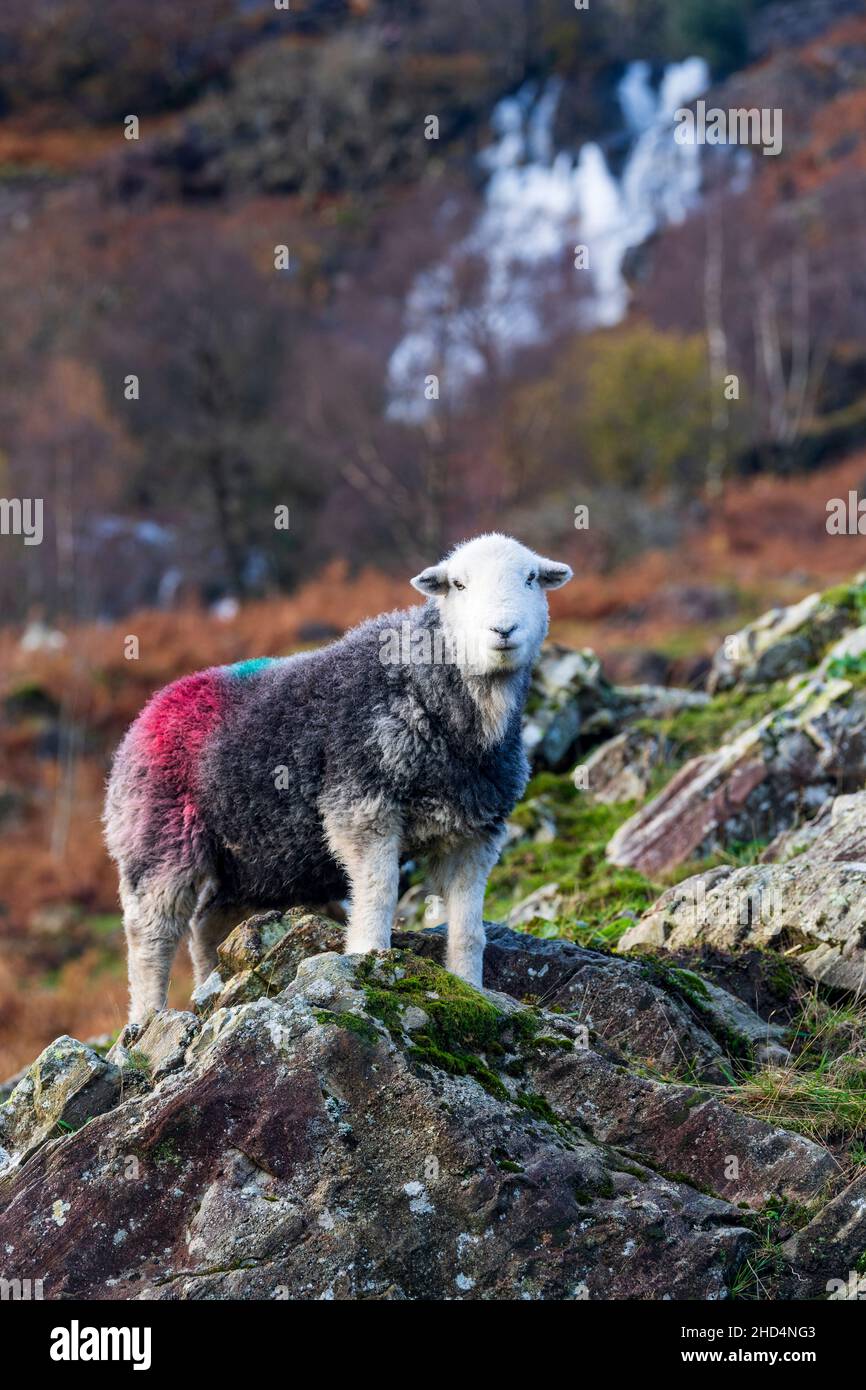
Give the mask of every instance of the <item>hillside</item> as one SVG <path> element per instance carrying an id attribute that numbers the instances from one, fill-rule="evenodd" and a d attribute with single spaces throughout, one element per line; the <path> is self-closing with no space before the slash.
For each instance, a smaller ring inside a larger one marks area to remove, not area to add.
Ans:
<path id="1" fill-rule="evenodd" d="M 479 5 L 309 0 L 277 15 L 269 5 L 212 0 L 192 15 L 163 0 L 146 8 L 121 0 L 98 14 L 86 0 L 15 1 L 0 19 L 0 284 L 4 305 L 1 491 L 49 498 L 38 565 L 20 545 L 3 545 L 0 596 L 10 621 L 41 613 L 87 624 L 136 610 L 292 590 L 333 558 L 402 575 L 460 536 L 491 525 L 535 535 L 598 574 L 700 537 L 718 480 L 823 469 L 864 446 L 866 383 L 860 219 L 864 175 L 861 101 L 866 19 L 849 0 L 770 5 L 730 0 L 715 19 L 689 0 L 623 0 L 578 14 L 569 0 L 497 5 L 495 24 Z M 671 154 L 669 102 L 705 88 L 708 103 L 783 104 L 786 134 L 778 157 L 708 148 Z M 740 380 L 737 402 L 711 408 L 712 393 L 730 372 Z M 574 270 L 575 241 L 590 245 L 590 276 Z M 435 412 L 424 406 L 428 373 L 440 378 Z M 590 528 L 574 533 L 575 506 L 589 507 Z M 286 528 L 275 527 L 275 508 L 289 509 Z"/>

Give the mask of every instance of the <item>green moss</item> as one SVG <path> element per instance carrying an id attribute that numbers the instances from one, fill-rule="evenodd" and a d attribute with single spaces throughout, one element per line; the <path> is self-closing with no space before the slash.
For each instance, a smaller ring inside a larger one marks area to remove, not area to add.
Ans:
<path id="1" fill-rule="evenodd" d="M 556 1049 L 571 1052 L 573 1049 L 573 1044 L 571 1040 L 563 1037 L 544 1035 L 537 1035 L 533 1040 L 533 1044 L 536 1048 L 543 1049 Z"/>
<path id="2" fill-rule="evenodd" d="M 553 1109 L 544 1097 L 536 1093 L 525 1091 L 517 1093 L 516 1103 L 522 1108 L 537 1118 L 544 1120 L 555 1127 L 559 1126 L 561 1122 Z"/>
<path id="3" fill-rule="evenodd" d="M 169 1163 L 176 1166 L 181 1165 L 183 1161 L 176 1142 L 173 1138 L 165 1139 L 155 1147 L 152 1152 L 152 1156 L 157 1163 Z"/>
<path id="4" fill-rule="evenodd" d="M 636 1167 L 629 1164 L 616 1163 L 616 1171 L 625 1173 L 635 1178 L 642 1183 L 649 1181 L 649 1175 L 646 1169 Z"/>
<path id="5" fill-rule="evenodd" d="M 827 674 L 831 677 L 850 681 L 854 686 L 859 687 L 866 685 L 866 653 L 855 655 L 851 653 L 846 653 L 839 657 L 832 658 L 827 664 Z"/>
<path id="6" fill-rule="evenodd" d="M 503 1100 L 510 1094 L 495 1066 L 507 1071 L 507 1055 L 531 1043 L 539 1029 L 537 1019 L 529 1009 L 510 1014 L 498 1008 L 475 989 L 432 962 L 408 952 L 398 950 L 383 958 L 366 957 L 358 967 L 358 979 L 364 989 L 368 1012 L 381 1020 L 399 1043 L 404 1039 L 403 1016 L 408 1005 L 422 1010 L 428 1020 L 422 1031 L 413 1032 L 407 1052 L 418 1064 L 436 1067 L 453 1075 L 474 1077 L 488 1092 Z"/>
<path id="7" fill-rule="evenodd" d="M 840 585 L 829 588 L 822 593 L 821 598 L 822 602 L 834 608 L 854 608 L 855 604 L 854 596 L 855 586 L 847 584 Z"/>
<path id="8" fill-rule="evenodd" d="M 669 762 L 666 771 L 668 778 L 679 764 L 696 755 L 712 751 L 787 702 L 792 697 L 786 681 L 779 681 L 760 691 L 735 690 L 718 693 L 703 707 L 682 710 L 667 719 L 640 721 L 633 727 L 664 736 L 669 753 Z"/>
<path id="9" fill-rule="evenodd" d="M 361 1015 L 345 1012 L 334 1012 L 323 1009 L 315 1011 L 315 1017 L 320 1024 L 337 1026 L 352 1032 L 371 1045 L 375 1045 L 380 1039 L 378 1031 L 370 1020 Z"/>
<path id="10" fill-rule="evenodd" d="M 847 610 L 857 617 L 861 623 L 866 617 L 866 585 L 846 584 L 840 584 L 824 591 L 821 596 L 822 603 L 832 608 Z"/>
<path id="11" fill-rule="evenodd" d="M 705 982 L 700 976 L 689 970 L 671 966 L 670 973 L 682 993 L 686 994 L 693 999 L 699 999 L 702 1003 L 710 998 L 709 991 Z"/>
<path id="12" fill-rule="evenodd" d="M 766 952 L 765 956 L 768 966 L 766 979 L 768 985 L 781 1000 L 786 1001 L 794 998 L 800 987 L 801 981 L 788 961 L 782 956 L 774 952 Z"/>
<path id="13" fill-rule="evenodd" d="M 498 1146 L 492 1152 L 491 1156 L 496 1164 L 501 1170 L 514 1173 L 521 1174 L 525 1171 L 523 1165 L 511 1158 L 507 1151 Z"/>
<path id="14" fill-rule="evenodd" d="M 454 1053 L 443 1050 L 426 1036 L 421 1036 L 408 1050 L 409 1055 L 422 1065 L 430 1065 L 454 1075 L 474 1077 L 491 1094 L 502 1100 L 508 1099 L 508 1091 L 500 1077 L 477 1056 L 466 1052 Z"/>

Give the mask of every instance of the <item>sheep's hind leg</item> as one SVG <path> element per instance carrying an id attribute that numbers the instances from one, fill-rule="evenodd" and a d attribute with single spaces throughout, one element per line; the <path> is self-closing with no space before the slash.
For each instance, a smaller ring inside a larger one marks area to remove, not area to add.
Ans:
<path id="1" fill-rule="evenodd" d="M 143 889 L 133 890 L 122 881 L 121 894 L 124 916 L 124 928 L 127 942 L 130 1001 L 129 1021 L 140 1025 L 151 1011 L 165 1008 L 170 974 L 179 940 L 186 929 L 195 903 L 194 889 L 188 883 L 146 885 Z"/>
<path id="2" fill-rule="evenodd" d="M 217 907 L 212 906 L 216 886 L 209 882 L 201 892 L 190 922 L 190 932 L 188 944 L 189 952 L 193 966 L 195 987 L 199 986 L 219 965 L 217 950 L 218 946 L 248 913 L 241 908 Z"/>
<path id="3" fill-rule="evenodd" d="M 487 878 L 499 855 L 502 836 L 489 840 L 471 840 L 458 845 L 438 859 L 432 867 L 434 880 L 445 902 L 447 915 L 447 951 L 446 962 L 448 970 L 476 987 L 481 987 L 485 941 L 483 909 Z"/>

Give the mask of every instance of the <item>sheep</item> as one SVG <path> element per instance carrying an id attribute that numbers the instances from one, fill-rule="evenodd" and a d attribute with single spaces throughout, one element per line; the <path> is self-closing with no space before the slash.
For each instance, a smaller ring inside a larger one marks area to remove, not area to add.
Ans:
<path id="1" fill-rule="evenodd" d="M 234 926 L 255 910 L 351 899 L 345 952 L 360 953 L 388 949 L 395 914 L 401 858 L 423 855 L 448 917 L 447 968 L 473 985 L 480 985 L 484 947 L 483 904 L 487 878 L 503 844 L 505 820 L 524 791 L 529 770 L 521 739 L 521 716 L 534 663 L 548 627 L 547 592 L 572 578 L 571 567 L 541 557 L 512 538 L 490 533 L 463 543 L 410 581 L 427 602 L 367 620 L 326 648 L 282 658 L 262 658 L 204 670 L 178 680 L 153 695 L 119 744 L 109 779 L 104 820 L 107 847 L 118 868 L 128 955 L 131 1023 L 165 1006 L 169 976 L 178 943 L 186 932 L 197 985 L 217 966 L 217 946 Z"/>

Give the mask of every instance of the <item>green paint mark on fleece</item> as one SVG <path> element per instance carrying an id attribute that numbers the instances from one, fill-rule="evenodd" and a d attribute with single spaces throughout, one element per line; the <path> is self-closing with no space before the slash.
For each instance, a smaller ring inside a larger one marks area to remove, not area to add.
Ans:
<path id="1" fill-rule="evenodd" d="M 230 676 L 237 679 L 249 679 L 276 662 L 276 658 L 260 657 L 245 660 L 232 664 L 225 668 Z"/>

